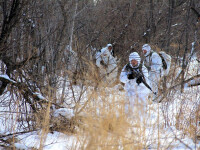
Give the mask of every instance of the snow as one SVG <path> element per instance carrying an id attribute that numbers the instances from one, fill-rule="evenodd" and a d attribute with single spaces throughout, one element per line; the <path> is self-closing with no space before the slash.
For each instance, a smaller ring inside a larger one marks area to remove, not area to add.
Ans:
<path id="1" fill-rule="evenodd" d="M 15 83 L 17 82 L 9 78 L 10 77 L 6 74 L 4 75 L 0 75 L 1 78 L 6 78 L 4 79 L 8 80 L 13 83 Z"/>
<path id="2" fill-rule="evenodd" d="M 175 23 L 177 24 L 173 24 L 172 27 L 173 27 L 183 24 L 181 23 Z"/>
<path id="3" fill-rule="evenodd" d="M 178 25 L 179 24 L 175 24 L 173 25 L 171 26 L 173 27 Z"/>
<path id="4" fill-rule="evenodd" d="M 193 54 L 195 47 L 194 49 L 195 43 L 196 42 L 192 42 L 191 54 Z"/>
<path id="5" fill-rule="evenodd" d="M 44 144 L 43 150 L 62 150 L 71 149 L 74 144 L 75 144 L 76 140 L 77 139 L 73 136 L 69 136 L 65 134 L 58 132 L 54 132 L 52 133 L 48 133 Z M 18 136 L 19 141 L 16 143 L 15 144 L 16 148 L 18 149 L 22 149 L 26 150 L 34 148 L 39 149 L 41 140 L 40 131 L 38 135 L 38 132 L 32 132 L 28 133 Z"/>
<path id="6" fill-rule="evenodd" d="M 186 93 L 181 96 L 178 92 L 174 98 L 178 99 L 173 103 L 169 104 L 168 111 L 171 112 L 168 117 L 170 118 L 171 126 L 163 128 L 162 125 L 165 120 L 161 113 L 162 111 L 162 105 L 157 103 L 149 104 L 149 109 L 151 109 L 155 112 L 147 120 L 150 124 L 148 128 L 146 128 L 145 133 L 147 138 L 146 141 L 150 149 L 154 149 L 158 147 L 157 146 L 158 140 L 160 143 L 160 149 L 166 149 L 165 145 L 169 144 L 173 145 L 175 150 L 180 149 L 187 149 L 185 144 L 189 145 L 193 149 L 195 149 L 195 145 L 193 141 L 188 137 L 183 138 L 181 137 L 185 134 L 175 128 L 175 114 L 179 113 L 177 111 L 180 106 L 181 102 L 189 92 L 194 96 L 194 94 L 196 91 L 194 88 L 192 94 L 190 88 L 188 88 Z M 43 149 L 46 150 L 53 150 L 57 149 L 61 150 L 70 149 L 77 146 L 77 140 L 76 135 L 70 135 L 55 131 L 47 134 Z M 27 133 L 17 136 L 18 141 L 14 144 L 17 149 L 22 149 L 26 150 L 30 149 L 35 148 L 39 149 L 42 138 L 41 136 L 42 130 Z M 59 115 L 64 116 L 70 119 L 70 118 L 74 116 L 73 110 L 69 108 L 59 108 L 53 113 L 54 117 L 59 117 Z M 111 93 L 114 91 L 117 92 L 117 85 L 115 89 L 108 88 L 104 89 L 108 92 L 106 94 L 108 98 L 109 96 L 110 102 L 108 103 L 112 104 L 113 94 L 118 97 L 121 95 L 124 96 L 124 91 L 116 93 Z M 98 116 L 101 117 L 101 107 L 105 107 L 103 103 L 99 103 L 100 105 L 96 111 Z M 194 106 L 194 103 L 184 103 L 189 107 Z M 116 116 L 120 119 L 120 114 L 116 110 Z M 128 121 L 134 124 L 134 120 L 133 121 L 130 117 Z M 131 129 L 136 133 L 138 132 L 136 128 Z M 123 144 L 119 146 L 119 149 L 123 149 Z M 194 102 L 199 103 L 199 101 L 195 101 L 195 97 L 193 98 Z M 157 125 L 152 128 L 151 124 Z M 77 86 L 75 90 L 80 90 Z M 158 136 L 159 131 L 160 133 L 160 138 Z M 100 96 L 98 102 L 101 101 Z M 89 114 L 85 113 L 85 117 Z M 160 122 L 158 125 L 158 117 Z M 108 104 L 108 111 L 110 106 Z M 177 140 L 181 138 L 181 141 Z M 161 130 L 162 127 L 162 133 L 159 129 Z M 197 100 L 200 100 L 198 97 Z M 174 109 L 175 106 L 177 109 Z M 115 105 L 120 106 L 121 105 Z M 132 136 L 132 134 L 129 135 Z"/>
<path id="7" fill-rule="evenodd" d="M 36 92 L 32 94 L 35 95 L 40 99 L 43 100 L 45 100 L 45 97 L 41 95 L 43 94 Z"/>
<path id="8" fill-rule="evenodd" d="M 53 116 L 55 117 L 59 117 L 59 115 L 66 117 L 66 118 L 70 119 L 75 116 L 74 115 L 73 109 L 63 108 L 59 108 L 61 109 L 57 109 L 54 113 Z"/>
<path id="9" fill-rule="evenodd" d="M 19 143 L 16 143 L 14 144 L 16 148 L 22 150 L 20 149 L 24 150 L 27 150 L 29 148 L 23 144 Z"/>
<path id="10" fill-rule="evenodd" d="M 185 85 L 185 89 L 183 93 L 180 93 L 180 91 L 176 91 L 168 96 L 175 101 L 169 102 L 165 102 L 160 104 L 151 102 L 148 105 L 148 111 L 152 113 L 146 118 L 147 126 L 144 132 L 145 134 L 145 138 L 144 142 L 148 145 L 149 149 L 168 149 L 166 146 L 173 146 L 169 148 L 170 149 L 177 150 L 188 149 L 187 145 L 192 149 L 196 149 L 200 148 L 200 144 L 198 141 L 195 146 L 195 144 L 191 137 L 188 137 L 183 131 L 176 128 L 176 120 L 177 115 L 182 108 L 185 114 L 185 123 L 187 123 L 187 119 L 191 118 L 192 114 L 196 112 L 199 108 L 198 107 L 200 104 L 200 87 L 196 87 L 192 88 Z M 72 134 L 57 132 L 59 131 L 48 132 L 45 139 L 42 134 L 42 130 L 16 135 L 17 141 L 13 144 L 17 149 L 21 149 L 26 150 L 35 148 L 39 150 L 41 142 L 44 138 L 44 150 L 53 150 L 78 149 L 81 139 L 76 136 L 76 134 Z M 87 109 L 94 109 L 90 107 L 96 105 L 96 110 L 86 112 L 85 112 L 83 116 L 86 117 L 90 115 L 93 116 L 97 115 L 99 120 L 102 116 L 103 119 L 107 117 L 103 115 L 102 108 L 109 111 L 112 110 L 117 115 L 114 117 L 121 119 L 121 115 L 119 110 L 122 105 L 123 98 L 126 92 L 118 90 L 120 86 L 118 85 L 113 88 L 105 87 L 99 90 L 99 94 L 97 99 L 94 99 L 93 105 L 89 105 Z M 0 106 L 0 134 L 7 134 L 12 133 L 17 131 L 17 121 L 13 122 L 13 118 L 17 118 L 17 114 L 7 113 L 5 112 L 10 110 L 6 107 Z M 65 116 L 68 120 L 75 116 L 74 112 L 71 108 L 75 106 L 75 104 L 68 104 L 68 100 L 72 99 L 72 91 L 66 87 L 67 97 L 65 98 L 66 102 L 65 108 L 55 109 L 53 113 L 54 118 L 55 117 Z M 79 95 L 82 95 L 80 105 L 84 105 L 87 100 L 88 94 L 95 89 L 91 87 L 82 89 L 78 86 L 73 86 L 74 100 L 76 102 L 80 99 Z M 129 132 L 126 136 L 131 139 L 135 135 L 139 134 L 138 138 L 140 138 L 140 134 L 141 134 L 135 126 L 134 128 L 135 123 L 134 114 L 129 114 L 131 115 L 127 117 L 127 121 L 132 125 Z M 188 78 L 193 75 L 195 75 L 196 71 L 198 68 L 198 64 L 193 58 L 189 65 L 188 74 L 187 73 Z M 32 94 L 36 94 L 39 98 L 44 100 L 45 98 L 40 92 L 36 92 Z M 6 75 L 0 75 L 0 77 L 4 78 L 10 81 L 16 83 L 12 80 Z M 105 90 L 106 99 L 103 97 L 101 97 L 101 90 Z M 4 97 L 0 97 L 1 100 L 5 99 L 10 96 L 8 92 Z M 118 148 L 119 149 L 124 149 L 122 141 Z M 164 109 L 169 114 L 162 114 Z M 61 87 L 60 90 L 58 97 L 60 96 L 62 92 Z M 115 101 L 115 106 L 114 107 L 112 101 Z M 164 125 L 166 121 L 170 124 Z M 84 93 L 84 94 L 80 91 L 88 91 Z M 97 133 L 97 137 L 102 135 Z M 83 140 L 82 143 L 88 143 Z M 6 120 L 2 120 L 5 116 Z M 109 133 L 109 137 L 113 134 Z M 107 102 L 105 106 L 105 101 Z M 158 148 L 158 143 L 160 144 Z M 195 81 L 191 81 L 192 83 Z"/>

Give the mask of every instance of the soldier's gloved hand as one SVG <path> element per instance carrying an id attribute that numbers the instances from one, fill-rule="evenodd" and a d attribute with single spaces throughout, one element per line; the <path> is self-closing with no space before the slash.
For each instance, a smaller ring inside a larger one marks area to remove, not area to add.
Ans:
<path id="1" fill-rule="evenodd" d="M 109 66 L 103 62 L 105 61 L 101 60 L 100 63 L 104 68 L 105 69 Z"/>
<path id="2" fill-rule="evenodd" d="M 142 76 L 141 76 L 137 78 L 136 83 L 139 85 L 142 81 Z"/>
<path id="3" fill-rule="evenodd" d="M 135 78 L 133 74 L 128 74 L 127 77 L 129 80 L 132 79 L 134 79 Z"/>
<path id="4" fill-rule="evenodd" d="M 104 65 L 105 64 L 103 60 L 101 60 L 100 63 L 102 65 Z"/>

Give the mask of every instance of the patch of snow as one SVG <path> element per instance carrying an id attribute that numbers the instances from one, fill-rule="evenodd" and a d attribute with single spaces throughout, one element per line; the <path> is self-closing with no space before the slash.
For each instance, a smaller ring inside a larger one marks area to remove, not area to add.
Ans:
<path id="1" fill-rule="evenodd" d="M 54 132 L 52 133 L 48 133 L 45 141 L 44 144 L 43 150 L 62 150 L 71 149 L 76 143 L 76 138 L 73 136 L 69 136 L 65 134 L 58 132 Z M 40 143 L 43 137 L 42 137 L 36 132 L 30 132 L 32 133 L 28 133 L 21 135 L 18 136 L 19 141 L 13 145 L 17 146 L 15 147 L 17 148 L 26 150 L 34 148 L 39 149 Z"/>
<path id="2" fill-rule="evenodd" d="M 28 147 L 23 144 L 19 143 L 15 143 L 14 146 L 19 150 L 28 150 Z"/>
<path id="3" fill-rule="evenodd" d="M 36 95 L 39 99 L 43 100 L 47 99 L 41 95 L 41 93 L 36 92 L 32 94 Z"/>
<path id="4" fill-rule="evenodd" d="M 173 27 L 178 25 L 179 24 L 175 24 L 173 25 L 171 26 Z"/>
<path id="5" fill-rule="evenodd" d="M 75 116 L 74 115 L 73 109 L 65 108 L 59 108 L 61 109 L 57 109 L 54 113 L 53 116 L 55 117 L 59 117 L 60 115 L 69 119 L 70 119 Z"/>
<path id="6" fill-rule="evenodd" d="M 13 83 L 15 83 L 17 82 L 9 78 L 10 77 L 6 74 L 4 75 L 0 75 L 1 78 L 6 78 L 4 79 L 8 80 Z"/>

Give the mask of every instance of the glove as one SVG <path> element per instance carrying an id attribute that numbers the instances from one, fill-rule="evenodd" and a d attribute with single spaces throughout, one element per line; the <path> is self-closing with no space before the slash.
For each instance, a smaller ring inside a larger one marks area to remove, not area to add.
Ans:
<path id="1" fill-rule="evenodd" d="M 134 74 L 128 74 L 127 77 L 129 80 L 132 79 L 134 79 L 134 77 L 135 79 Z"/>
<path id="2" fill-rule="evenodd" d="M 105 61 L 101 60 L 100 63 L 105 69 L 109 66 L 103 62 Z"/>
<path id="3" fill-rule="evenodd" d="M 142 81 L 142 79 L 143 81 L 142 76 L 141 76 L 137 78 L 136 83 L 139 85 Z"/>

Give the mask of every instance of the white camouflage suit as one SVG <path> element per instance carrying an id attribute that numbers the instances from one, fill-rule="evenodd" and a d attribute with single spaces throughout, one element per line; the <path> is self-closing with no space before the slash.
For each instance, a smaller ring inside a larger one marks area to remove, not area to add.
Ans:
<path id="1" fill-rule="evenodd" d="M 117 76 L 118 69 L 116 60 L 115 59 L 111 54 L 109 50 L 108 51 L 108 46 L 110 46 L 110 44 L 107 45 L 107 46 L 101 49 L 101 51 L 99 51 L 96 55 L 96 64 L 99 69 L 100 73 L 100 75 L 104 81 L 108 83 L 112 83 L 116 80 Z"/>
<path id="2" fill-rule="evenodd" d="M 145 50 L 148 52 L 145 54 L 145 58 L 143 62 L 143 64 L 148 68 L 149 74 L 149 78 L 150 86 L 152 89 L 154 93 L 155 91 L 158 95 L 158 87 L 160 83 L 159 83 L 163 75 L 163 73 L 162 60 L 158 53 L 154 52 L 150 52 L 152 51 L 150 45 L 146 44 L 144 44 L 142 48 L 143 52 Z M 157 95 L 154 95 L 154 99 L 155 97 Z M 149 54 L 152 53 L 151 55 Z"/>
<path id="3" fill-rule="evenodd" d="M 128 75 L 132 73 L 126 70 L 126 65 L 125 65 L 122 70 L 122 71 L 120 75 L 120 81 L 125 84 L 124 88 L 128 97 L 131 109 L 133 110 L 131 111 L 138 110 L 134 108 L 137 106 L 142 104 L 143 108 L 146 107 L 147 101 L 146 103 L 149 94 L 150 92 L 150 90 L 142 83 L 139 84 L 136 82 L 137 78 L 133 79 L 128 79 Z M 134 52 L 130 54 L 129 57 L 130 66 L 137 71 L 139 71 L 139 67 L 141 59 L 137 52 Z M 147 68 L 143 65 L 142 66 L 142 71 L 145 79 L 148 85 L 148 72 Z M 138 66 L 134 67 L 131 64 L 131 60 L 134 59 L 138 61 Z M 128 110 L 128 106 L 126 105 L 125 105 L 125 111 L 127 114 Z"/>

